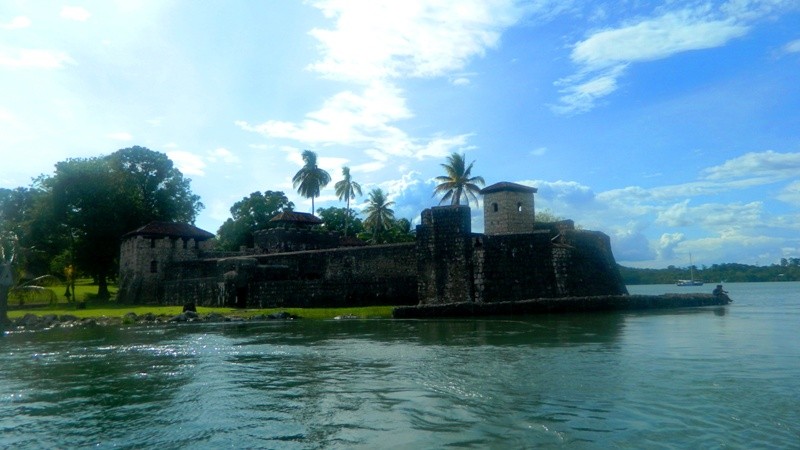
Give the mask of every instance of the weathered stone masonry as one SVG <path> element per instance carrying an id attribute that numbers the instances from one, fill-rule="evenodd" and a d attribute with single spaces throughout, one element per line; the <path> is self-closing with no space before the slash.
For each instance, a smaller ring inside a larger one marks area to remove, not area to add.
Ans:
<path id="1" fill-rule="evenodd" d="M 486 234 L 472 233 L 468 206 L 434 207 L 423 211 L 415 243 L 360 247 L 342 247 L 338 235 L 308 230 L 277 229 L 258 233 L 255 238 L 256 248 L 228 254 L 215 253 L 206 248 L 210 234 L 192 227 L 183 230 L 188 236 L 160 235 L 156 232 L 169 227 L 149 225 L 127 235 L 122 245 L 119 300 L 123 302 L 177 304 L 192 302 L 201 305 L 252 307 L 323 307 L 373 305 L 441 304 L 459 302 L 486 303 L 541 298 L 628 294 L 612 256 L 609 237 L 600 232 L 575 230 L 571 221 L 539 225 L 535 223 L 533 195 L 536 189 L 511 183 L 499 183 L 483 189 Z"/>

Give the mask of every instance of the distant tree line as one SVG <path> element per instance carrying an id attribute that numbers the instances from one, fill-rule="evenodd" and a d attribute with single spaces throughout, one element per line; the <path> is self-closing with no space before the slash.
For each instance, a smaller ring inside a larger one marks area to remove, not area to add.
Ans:
<path id="1" fill-rule="evenodd" d="M 715 264 L 708 266 L 694 267 L 694 278 L 708 283 L 731 282 L 760 282 L 783 281 L 800 281 L 800 258 L 783 258 L 780 263 L 767 266 L 761 266 L 732 263 Z M 672 265 L 662 269 L 644 269 L 619 266 L 620 272 L 625 283 L 630 285 L 647 284 L 673 284 L 679 279 L 689 279 L 690 267 L 677 267 Z"/>

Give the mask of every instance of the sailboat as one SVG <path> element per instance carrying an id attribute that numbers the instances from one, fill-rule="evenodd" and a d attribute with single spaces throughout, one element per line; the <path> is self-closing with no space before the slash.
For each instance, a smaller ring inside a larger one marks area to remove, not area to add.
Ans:
<path id="1" fill-rule="evenodd" d="M 705 283 L 703 281 L 695 280 L 694 277 L 694 266 L 693 266 L 691 254 L 690 255 L 690 279 L 686 280 L 687 279 L 681 279 L 677 280 L 676 285 L 679 286 L 701 286 Z"/>

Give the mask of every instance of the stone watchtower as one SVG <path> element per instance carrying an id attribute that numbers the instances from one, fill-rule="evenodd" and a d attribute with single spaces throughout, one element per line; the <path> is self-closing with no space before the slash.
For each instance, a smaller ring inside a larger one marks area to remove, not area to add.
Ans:
<path id="1" fill-rule="evenodd" d="M 533 232 L 535 219 L 534 198 L 533 194 L 537 192 L 536 188 L 508 182 L 499 182 L 481 190 L 484 202 L 484 226 L 486 235 L 521 234 Z"/>
<path id="2" fill-rule="evenodd" d="M 198 259 L 200 252 L 210 246 L 213 234 L 189 224 L 156 221 L 148 224 L 123 236 L 120 251 L 119 287 L 117 298 L 120 303 L 152 303 L 160 300 L 163 282 L 172 263 Z"/>

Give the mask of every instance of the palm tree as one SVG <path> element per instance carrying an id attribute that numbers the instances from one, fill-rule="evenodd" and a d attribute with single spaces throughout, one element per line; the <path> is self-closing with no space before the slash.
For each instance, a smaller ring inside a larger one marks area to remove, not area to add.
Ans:
<path id="1" fill-rule="evenodd" d="M 468 204 L 470 199 L 474 200 L 477 206 L 478 200 L 476 195 L 480 190 L 479 185 L 483 186 L 485 182 L 482 176 L 470 176 L 474 161 L 467 166 L 463 154 L 454 153 L 447 157 L 448 164 L 440 164 L 445 169 L 446 175 L 434 178 L 441 183 L 435 188 L 434 195 L 444 194 L 440 204 L 450 200 L 452 205 L 460 205 L 462 197 L 466 198 Z"/>
<path id="2" fill-rule="evenodd" d="M 296 188 L 299 194 L 306 198 L 311 198 L 312 202 L 312 214 L 314 214 L 314 198 L 320 195 L 320 189 L 323 188 L 330 182 L 331 178 L 327 171 L 322 169 L 317 166 L 317 154 L 309 150 L 304 150 L 302 154 L 302 158 L 305 164 L 294 176 L 292 180 L 294 188 Z"/>
<path id="3" fill-rule="evenodd" d="M 351 213 L 350 206 L 350 200 L 356 198 L 356 195 L 362 195 L 361 187 L 360 184 L 352 180 L 350 173 L 350 167 L 344 166 L 342 170 L 343 179 L 335 184 L 335 192 L 340 201 L 345 199 L 346 203 L 345 225 L 344 232 L 345 238 L 347 235 L 348 224 Z"/>
<path id="4" fill-rule="evenodd" d="M 378 234 L 389 228 L 394 220 L 394 211 L 390 208 L 396 202 L 389 201 L 384 192 L 379 188 L 374 188 L 369 194 L 368 204 L 364 211 L 366 218 L 364 222 L 367 229 L 371 229 L 373 234 L 373 242 L 377 242 L 378 238 Z"/>

